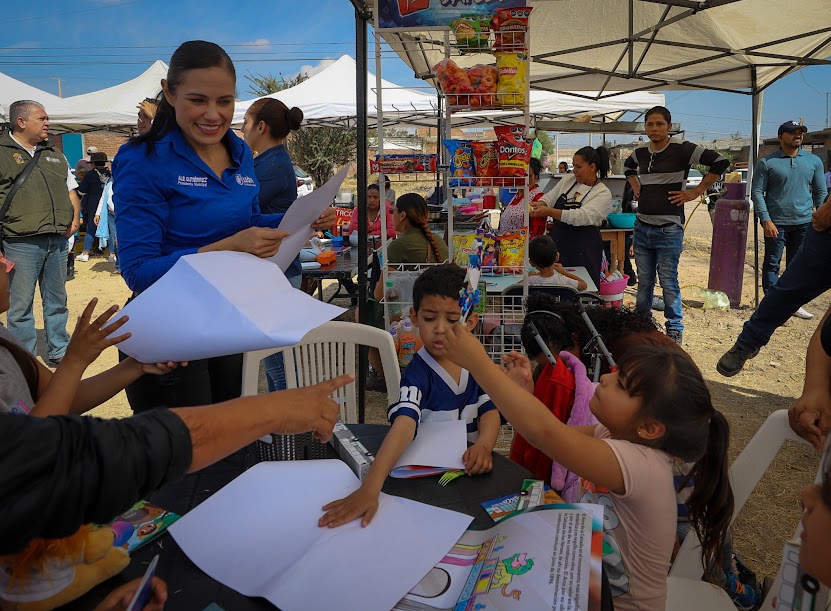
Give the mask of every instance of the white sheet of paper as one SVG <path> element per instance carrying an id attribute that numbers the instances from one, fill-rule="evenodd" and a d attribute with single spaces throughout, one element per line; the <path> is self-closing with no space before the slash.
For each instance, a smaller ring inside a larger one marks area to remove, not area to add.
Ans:
<path id="1" fill-rule="evenodd" d="M 444 556 L 471 523 L 472 517 L 381 493 L 378 512 L 369 526 L 362 528 L 358 520 L 335 529 L 317 527 L 323 505 L 355 491 L 361 483 L 341 460 L 265 462 L 257 464 L 180 519 L 169 530 L 181 548 L 198 567 L 213 578 L 247 596 L 261 596 L 283 609 L 353 609 L 387 611 Z"/>
<path id="2" fill-rule="evenodd" d="M 300 291 L 293 289 L 281 270 L 271 262 L 246 253 L 222 251 L 185 255 L 161 278 L 127 305 L 115 318 L 128 315 L 130 320 L 115 333 L 131 332 L 133 336 L 117 346 L 126 354 L 141 362 L 188 361 L 295 344 L 310 330 L 336 317 L 345 310 L 322 302 Z"/>
<path id="3" fill-rule="evenodd" d="M 289 207 L 278 228 L 291 234 L 282 241 L 279 250 L 270 260 L 277 264 L 285 272 L 309 239 L 312 233 L 311 225 L 332 203 L 351 166 L 347 165 L 321 187 L 301 198 Z"/>
<path id="4" fill-rule="evenodd" d="M 419 423 L 416 437 L 403 453 L 393 467 L 393 471 L 400 467 L 416 465 L 420 466 L 441 467 L 452 469 L 464 469 L 462 457 L 467 448 L 467 425 L 465 421 L 457 420 L 444 422 L 425 422 Z"/>

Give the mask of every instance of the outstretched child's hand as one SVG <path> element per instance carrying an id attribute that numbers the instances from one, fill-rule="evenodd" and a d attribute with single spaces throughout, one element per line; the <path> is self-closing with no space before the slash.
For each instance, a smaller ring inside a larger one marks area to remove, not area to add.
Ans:
<path id="1" fill-rule="evenodd" d="M 78 319 L 75 330 L 72 335 L 63 361 L 75 362 L 85 367 L 92 363 L 101 353 L 106 348 L 117 344 L 129 338 L 132 334 L 128 333 L 107 339 L 108 337 L 127 322 L 128 317 L 124 316 L 112 324 L 105 325 L 120 308 L 115 304 L 97 317 L 94 321 L 90 322 L 95 308 L 98 302 L 98 298 L 93 298 L 86 307 Z"/>
<path id="2" fill-rule="evenodd" d="M 462 324 L 448 325 L 444 339 L 444 347 L 447 358 L 456 364 L 466 369 L 471 370 L 474 363 L 481 359 L 489 362 L 490 360 L 484 348 L 477 338 Z"/>
<path id="3" fill-rule="evenodd" d="M 528 392 L 533 393 L 534 385 L 530 360 L 525 356 L 514 351 L 509 354 L 502 355 L 503 369 L 508 377 L 522 388 Z"/>
<path id="4" fill-rule="evenodd" d="M 492 450 L 485 445 L 478 442 L 470 446 L 464 454 L 463 459 L 465 471 L 468 475 L 474 475 L 491 472 L 493 468 Z"/>
<path id="5" fill-rule="evenodd" d="M 326 512 L 319 520 L 319 526 L 333 528 L 340 526 L 361 517 L 361 526 L 366 527 L 372 520 L 378 509 L 378 494 L 366 489 L 363 486 L 348 496 L 325 505 L 322 510 Z"/>

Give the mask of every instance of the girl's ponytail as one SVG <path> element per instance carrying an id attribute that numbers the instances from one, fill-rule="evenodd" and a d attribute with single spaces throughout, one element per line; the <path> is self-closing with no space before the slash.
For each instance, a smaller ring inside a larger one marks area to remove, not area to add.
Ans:
<path id="1" fill-rule="evenodd" d="M 702 549 L 702 559 L 705 575 L 711 575 L 712 567 L 721 565 L 721 549 L 726 538 L 734 510 L 734 499 L 729 477 L 727 450 L 729 446 L 729 426 L 723 415 L 714 409 L 709 422 L 708 440 L 706 452 L 694 465 L 687 478 L 694 484 L 692 493 L 688 500 L 689 514 L 690 520 L 700 540 Z"/>

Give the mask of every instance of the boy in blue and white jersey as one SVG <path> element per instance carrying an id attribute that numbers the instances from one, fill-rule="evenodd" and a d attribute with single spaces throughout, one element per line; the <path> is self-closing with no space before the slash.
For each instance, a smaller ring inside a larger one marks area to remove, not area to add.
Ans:
<path id="1" fill-rule="evenodd" d="M 419 422 L 463 420 L 467 423 L 468 440 L 473 443 L 463 455 L 465 470 L 469 475 L 489 472 L 493 469 L 492 452 L 501 426 L 501 418 L 493 403 L 467 371 L 449 361 L 445 355 L 444 339 L 447 329 L 461 320 L 459 296 L 465 282 L 465 270 L 454 264 L 445 264 L 429 268 L 420 275 L 413 287 L 413 306 L 410 311 L 411 320 L 418 328 L 424 347 L 418 352 L 402 374 L 399 400 L 387 409 L 391 426 L 370 470 L 360 488 L 346 498 L 335 501 L 323 507 L 325 514 L 319 521 L 320 526 L 336 527 L 361 517 L 363 526 L 368 525 L 378 509 L 378 498 L 387 475 L 415 436 Z M 463 324 L 473 330 L 479 319 L 473 312 Z"/>

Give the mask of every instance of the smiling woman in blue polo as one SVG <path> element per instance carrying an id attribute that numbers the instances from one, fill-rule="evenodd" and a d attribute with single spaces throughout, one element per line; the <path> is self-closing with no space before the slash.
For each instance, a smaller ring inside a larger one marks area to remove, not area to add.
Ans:
<path id="1" fill-rule="evenodd" d="M 162 277 L 181 256 L 198 252 L 225 250 L 247 252 L 263 258 L 275 255 L 286 233 L 278 229 L 283 214 L 261 214 L 258 202 L 259 186 L 254 172 L 252 152 L 230 129 L 234 111 L 237 74 L 227 53 L 216 44 L 203 41 L 183 42 L 171 58 L 167 79 L 163 80 L 159 107 L 151 129 L 121 148 L 113 163 L 113 199 L 115 203 L 121 270 L 127 285 L 138 294 Z M 184 406 L 223 401 L 240 395 L 242 355 L 197 361 L 167 376 L 144 376 L 126 390 L 133 411 L 141 411 L 159 406 Z M 316 229 L 332 227 L 335 215 L 328 211 L 312 226 Z"/>

